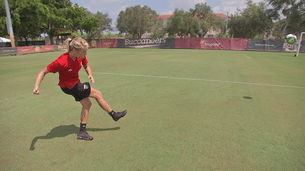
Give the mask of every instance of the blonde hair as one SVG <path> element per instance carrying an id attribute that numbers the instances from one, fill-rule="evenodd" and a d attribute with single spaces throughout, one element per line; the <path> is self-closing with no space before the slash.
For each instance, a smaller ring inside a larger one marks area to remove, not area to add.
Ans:
<path id="1" fill-rule="evenodd" d="M 89 43 L 88 45 L 87 41 L 82 38 L 78 37 L 72 39 L 70 38 L 66 39 L 67 50 L 68 52 L 72 50 L 73 49 L 79 50 L 82 49 L 86 49 L 86 51 L 89 47 Z"/>

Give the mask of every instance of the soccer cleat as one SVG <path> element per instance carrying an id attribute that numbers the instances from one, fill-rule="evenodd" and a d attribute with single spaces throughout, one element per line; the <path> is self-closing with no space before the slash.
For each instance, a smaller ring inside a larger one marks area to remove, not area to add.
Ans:
<path id="1" fill-rule="evenodd" d="M 114 121 L 118 121 L 119 119 L 123 117 L 127 114 L 127 110 L 125 110 L 121 112 L 116 112 L 112 115 L 111 115 Z"/>
<path id="2" fill-rule="evenodd" d="M 85 131 L 80 131 L 77 135 L 77 139 L 89 140 L 93 140 L 93 137 L 88 135 L 89 134 Z"/>

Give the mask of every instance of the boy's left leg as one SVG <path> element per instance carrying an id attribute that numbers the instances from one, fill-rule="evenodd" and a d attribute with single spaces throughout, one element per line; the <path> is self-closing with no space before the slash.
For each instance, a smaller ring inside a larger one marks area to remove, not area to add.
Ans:
<path id="1" fill-rule="evenodd" d="M 85 98 L 79 102 L 83 105 L 81 106 L 83 106 L 81 114 L 81 119 L 80 130 L 78 134 L 77 133 L 77 138 L 80 139 L 89 140 L 93 140 L 93 137 L 88 135 L 88 133 L 86 131 L 86 126 L 89 114 L 89 111 L 92 105 L 92 104 L 89 98 Z"/>

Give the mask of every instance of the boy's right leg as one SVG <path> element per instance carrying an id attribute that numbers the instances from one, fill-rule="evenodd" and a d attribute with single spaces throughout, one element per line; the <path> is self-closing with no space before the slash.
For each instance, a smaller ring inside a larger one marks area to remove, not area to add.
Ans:
<path id="1" fill-rule="evenodd" d="M 104 100 L 101 92 L 91 87 L 91 92 L 89 96 L 90 97 L 92 97 L 96 99 L 98 103 L 101 107 L 102 108 L 108 113 L 109 113 L 113 110 L 111 108 L 105 100 Z"/>
<path id="2" fill-rule="evenodd" d="M 108 104 L 103 98 L 102 93 L 98 90 L 95 89 L 91 87 L 91 91 L 90 96 L 91 97 L 95 98 L 101 107 L 102 108 L 113 118 L 113 120 L 117 121 L 121 118 L 125 116 L 127 112 L 127 110 L 120 112 L 114 112 Z"/>

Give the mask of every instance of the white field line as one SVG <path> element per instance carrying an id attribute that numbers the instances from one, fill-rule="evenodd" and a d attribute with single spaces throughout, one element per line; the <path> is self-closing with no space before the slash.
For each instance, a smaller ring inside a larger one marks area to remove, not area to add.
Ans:
<path id="1" fill-rule="evenodd" d="M 252 59 L 250 57 L 244 54 L 244 57 L 245 55 L 248 59 Z"/>
<path id="2" fill-rule="evenodd" d="M 305 87 L 297 86 L 278 85 L 271 84 L 257 83 L 250 83 L 234 81 L 230 81 L 216 80 L 205 79 L 189 78 L 172 77 L 164 76 L 158 76 L 144 75 L 126 74 L 111 73 L 97 72 L 92 72 L 96 74 L 111 75 L 126 76 L 139 77 L 154 78 L 171 79 L 181 80 L 196 81 L 214 82 L 227 83 L 237 84 L 250 85 L 266 86 L 273 87 L 289 88 L 293 88 L 304 89 Z"/>

